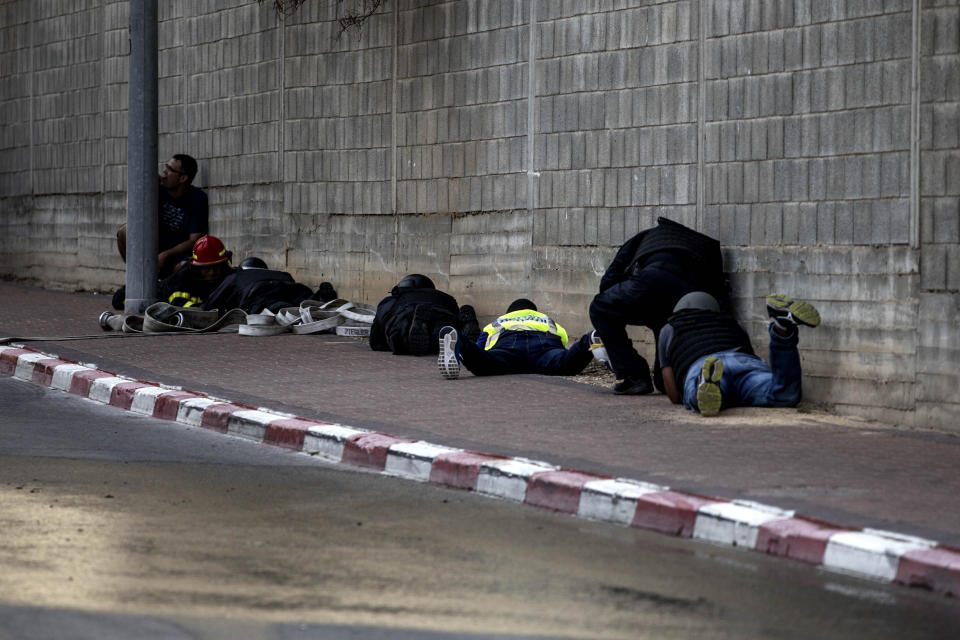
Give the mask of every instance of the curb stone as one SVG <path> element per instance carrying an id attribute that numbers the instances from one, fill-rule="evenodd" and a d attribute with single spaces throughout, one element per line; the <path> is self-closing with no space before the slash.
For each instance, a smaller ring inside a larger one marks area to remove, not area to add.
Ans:
<path id="1" fill-rule="evenodd" d="M 741 548 L 810 564 L 826 570 L 889 583 L 919 587 L 954 597 L 960 596 L 960 550 L 929 540 L 881 530 L 846 527 L 809 518 L 776 507 L 745 500 L 728 500 L 678 491 L 644 482 L 560 468 L 546 462 L 474 452 L 328 422 L 305 419 L 264 408 L 252 407 L 153 382 L 129 379 L 103 370 L 24 347 L 0 346 L 0 373 L 139 414 L 169 420 L 317 456 L 334 463 L 377 471 L 389 475 L 482 494 L 589 519 Z"/>

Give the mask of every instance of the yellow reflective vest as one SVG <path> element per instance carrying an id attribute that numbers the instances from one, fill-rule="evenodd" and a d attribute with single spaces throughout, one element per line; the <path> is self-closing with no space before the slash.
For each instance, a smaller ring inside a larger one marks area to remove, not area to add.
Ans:
<path id="1" fill-rule="evenodd" d="M 506 331 L 539 331 L 557 335 L 566 349 L 568 337 L 564 328 L 545 314 L 537 311 L 526 309 L 512 312 L 501 316 L 492 323 L 485 326 L 483 331 L 486 335 L 484 349 L 488 350 L 495 346 L 502 333 Z"/>

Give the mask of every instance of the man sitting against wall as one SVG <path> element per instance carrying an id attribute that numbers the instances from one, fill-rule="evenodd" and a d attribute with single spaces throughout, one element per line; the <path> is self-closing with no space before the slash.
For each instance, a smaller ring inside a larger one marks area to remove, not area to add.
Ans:
<path id="1" fill-rule="evenodd" d="M 203 190 L 191 185 L 198 171 L 197 160 L 186 154 L 175 154 L 162 168 L 159 178 L 158 219 L 158 248 L 157 265 L 159 278 L 167 277 L 191 259 L 192 250 L 196 241 L 208 233 L 208 196 Z M 123 224 L 117 233 L 117 246 L 121 258 L 126 262 L 127 225 Z"/>

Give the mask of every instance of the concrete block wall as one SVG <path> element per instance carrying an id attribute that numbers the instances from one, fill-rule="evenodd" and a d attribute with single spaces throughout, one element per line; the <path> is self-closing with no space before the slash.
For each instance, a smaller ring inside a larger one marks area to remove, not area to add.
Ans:
<path id="1" fill-rule="evenodd" d="M 921 256 L 918 301 L 916 397 L 914 424 L 954 425 L 960 415 L 960 399 L 956 391 L 960 382 L 960 333 L 956 320 L 960 311 L 960 9 L 957 2 L 940 1 L 923 2 L 920 80 L 920 204 Z"/>
<path id="2" fill-rule="evenodd" d="M 310 2 L 285 18 L 253 0 L 171 0 L 160 7 L 160 156 L 186 151 L 201 160 L 198 182 L 211 195 L 211 228 L 241 257 L 255 253 L 313 286 L 328 279 L 346 296 L 375 304 L 405 272 L 422 271 L 488 319 L 517 296 L 533 297 L 573 333 L 589 329 L 586 310 L 602 273 L 619 244 L 663 214 L 721 239 L 740 314 L 762 351 L 766 342 L 762 298 L 777 289 L 813 300 L 823 310 L 824 326 L 803 334 L 806 397 L 844 412 L 917 426 L 955 428 L 960 294 L 960 8 L 959 0 L 594 0 L 389 0 L 360 30 L 339 34 L 337 2 Z M 124 278 L 112 235 L 125 218 L 127 3 L 118 0 L 38 1 L 0 1 L 0 115 L 0 273 L 56 286 L 111 289 Z M 652 356 L 649 331 L 634 332 L 640 350 Z"/>

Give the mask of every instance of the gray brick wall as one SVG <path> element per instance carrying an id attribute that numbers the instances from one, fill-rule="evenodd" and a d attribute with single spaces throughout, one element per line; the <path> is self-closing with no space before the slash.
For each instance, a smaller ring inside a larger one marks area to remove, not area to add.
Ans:
<path id="1" fill-rule="evenodd" d="M 312 285 L 330 279 L 348 297 L 376 303 L 405 272 L 424 271 L 487 319 L 518 295 L 533 296 L 573 333 L 588 329 L 586 309 L 608 260 L 624 240 L 664 215 L 719 237 L 724 248 L 738 309 L 761 350 L 766 343 L 761 298 L 773 289 L 812 299 L 823 310 L 824 326 L 805 333 L 802 348 L 807 399 L 850 413 L 915 425 L 955 428 L 960 297 L 960 1 L 930 0 L 920 3 L 919 34 L 913 33 L 913 1 L 831 2 L 824 0 L 609 0 L 590 3 L 553 0 L 391 0 L 358 31 L 338 35 L 336 2 L 310 2 L 283 20 L 254 0 L 173 0 L 160 6 L 160 155 L 186 151 L 201 160 L 198 183 L 211 194 L 211 227 L 240 257 L 255 253 Z M 115 0 L 64 2 L 0 1 L 0 273 L 57 286 L 109 289 L 123 281 L 123 265 L 114 252 L 114 231 L 125 219 L 127 98 L 127 2 Z M 641 351 L 652 354 L 649 331 L 633 332 Z M 916 57 L 920 94 L 911 93 Z"/>

